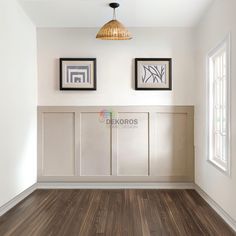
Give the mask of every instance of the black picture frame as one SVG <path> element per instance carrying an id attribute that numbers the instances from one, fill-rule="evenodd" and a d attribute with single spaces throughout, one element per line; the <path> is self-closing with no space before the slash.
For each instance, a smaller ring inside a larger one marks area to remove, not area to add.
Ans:
<path id="1" fill-rule="evenodd" d="M 135 58 L 135 90 L 172 90 L 172 58 Z M 168 84 L 170 85 L 166 88 L 154 88 L 140 87 L 138 83 L 138 62 L 142 61 L 144 62 L 147 61 L 159 62 L 161 61 L 168 62 L 169 67 L 168 74 L 169 72 L 168 80 L 169 78 Z"/>
<path id="2" fill-rule="evenodd" d="M 97 89 L 97 59 L 95 58 L 61 58 L 59 59 L 60 69 L 60 79 L 59 84 L 60 90 L 69 90 L 67 91 L 76 90 L 93 90 L 93 91 Z M 93 87 L 89 88 L 69 87 L 63 87 L 63 62 L 70 62 L 79 61 L 91 61 L 93 64 Z"/>

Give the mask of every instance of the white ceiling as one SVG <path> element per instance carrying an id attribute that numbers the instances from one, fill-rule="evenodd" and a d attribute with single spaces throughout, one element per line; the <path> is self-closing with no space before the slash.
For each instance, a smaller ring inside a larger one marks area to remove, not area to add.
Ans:
<path id="1" fill-rule="evenodd" d="M 123 22 L 126 26 L 133 27 L 191 27 L 197 24 L 200 19 L 209 6 L 214 0 L 117 0 L 121 5 L 117 13 L 118 19 Z M 37 26 L 38 27 L 99 27 L 112 18 L 112 10 L 107 5 L 114 0 L 109 1 L 107 0 L 19 0 L 26 12 Z"/>

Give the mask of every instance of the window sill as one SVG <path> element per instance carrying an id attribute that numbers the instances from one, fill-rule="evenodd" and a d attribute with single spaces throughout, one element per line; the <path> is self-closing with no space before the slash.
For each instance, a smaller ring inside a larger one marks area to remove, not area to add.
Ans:
<path id="1" fill-rule="evenodd" d="M 229 168 L 227 168 L 219 164 L 217 161 L 208 159 L 208 163 L 210 163 L 212 165 L 224 174 L 228 176 L 230 176 L 230 173 Z"/>

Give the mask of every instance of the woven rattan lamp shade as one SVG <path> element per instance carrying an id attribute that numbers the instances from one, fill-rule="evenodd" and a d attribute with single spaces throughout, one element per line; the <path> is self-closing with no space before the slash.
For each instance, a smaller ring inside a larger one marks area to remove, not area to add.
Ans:
<path id="1" fill-rule="evenodd" d="M 132 37 L 129 31 L 125 28 L 123 24 L 117 20 L 116 19 L 116 13 L 115 9 L 119 7 L 119 3 L 110 3 L 109 5 L 112 9 L 113 7 L 113 20 L 110 21 L 103 26 L 99 31 L 96 37 L 97 39 L 108 40 L 128 40 L 132 39 Z"/>
<path id="2" fill-rule="evenodd" d="M 111 20 L 102 27 L 98 33 L 96 37 L 97 39 L 108 40 L 128 40 L 132 39 L 132 37 L 129 31 L 124 27 L 122 23 L 117 20 Z"/>

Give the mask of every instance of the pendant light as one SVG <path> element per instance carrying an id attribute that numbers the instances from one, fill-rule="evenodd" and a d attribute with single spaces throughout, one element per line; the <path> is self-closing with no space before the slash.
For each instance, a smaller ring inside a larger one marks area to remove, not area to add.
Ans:
<path id="1" fill-rule="evenodd" d="M 109 5 L 112 9 L 113 7 L 113 20 L 110 21 L 103 26 L 98 33 L 96 37 L 97 39 L 108 40 L 128 40 L 132 39 L 132 37 L 129 31 L 125 28 L 123 24 L 117 20 L 116 19 L 116 8 L 117 8 L 121 5 L 118 3 L 110 3 Z"/>

